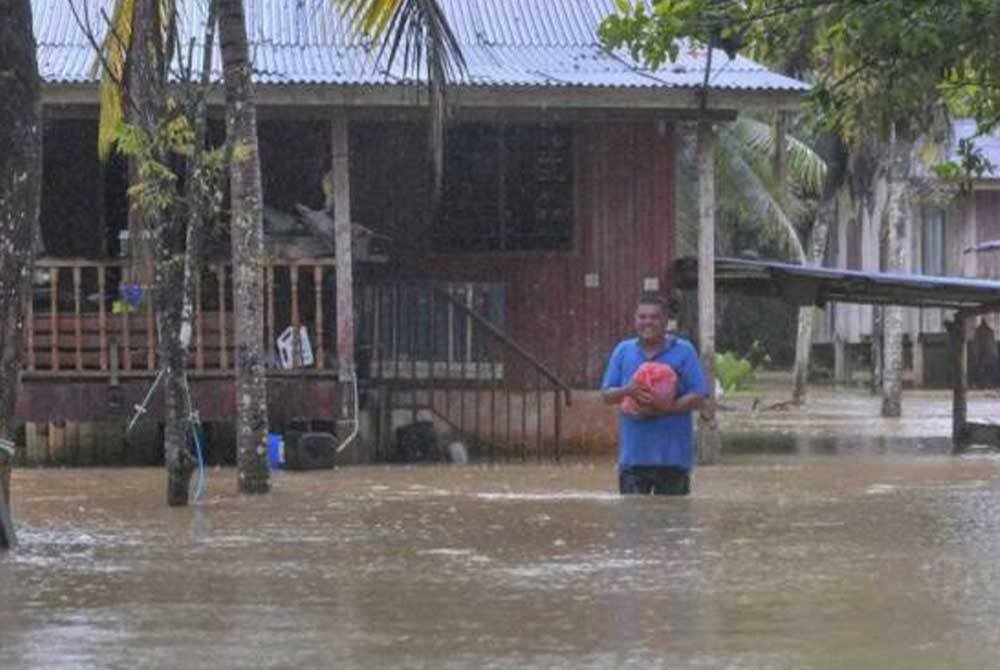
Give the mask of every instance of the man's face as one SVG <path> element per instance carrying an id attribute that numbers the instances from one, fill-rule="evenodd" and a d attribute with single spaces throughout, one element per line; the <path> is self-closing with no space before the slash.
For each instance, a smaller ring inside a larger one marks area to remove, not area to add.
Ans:
<path id="1" fill-rule="evenodd" d="M 663 310 L 660 306 L 653 304 L 639 304 L 636 310 L 635 317 L 635 325 L 638 336 L 643 340 L 651 341 L 661 339 L 665 336 L 666 328 L 666 320 Z"/>

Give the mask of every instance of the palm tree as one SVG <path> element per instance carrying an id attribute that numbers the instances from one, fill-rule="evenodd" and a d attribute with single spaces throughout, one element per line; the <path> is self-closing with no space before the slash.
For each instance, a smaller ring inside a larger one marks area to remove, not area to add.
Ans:
<path id="1" fill-rule="evenodd" d="M 209 4 L 205 44 L 208 55 L 211 43 L 212 17 L 218 15 L 220 44 L 223 56 L 227 109 L 227 143 L 230 148 L 231 220 L 236 360 L 238 487 L 244 493 L 266 492 L 269 488 L 266 454 L 267 411 L 264 366 L 262 283 L 263 236 L 261 210 L 263 200 L 257 146 L 257 132 L 248 43 L 242 0 L 212 0 Z M 99 150 L 102 157 L 107 157 L 124 110 L 150 134 L 164 122 L 163 90 L 177 39 L 176 20 L 177 0 L 117 0 L 108 35 L 99 51 L 102 68 Z M 445 83 L 464 66 L 457 42 L 436 0 L 335 0 L 358 31 L 383 42 L 382 54 L 388 66 L 401 55 L 405 70 L 417 71 L 424 66 L 431 91 L 431 147 L 434 154 L 436 197 L 442 172 Z M 186 503 L 190 464 L 186 448 L 188 434 L 179 410 L 182 391 L 186 391 L 186 346 L 181 337 L 184 314 L 190 314 L 189 286 L 163 292 L 179 299 L 157 301 L 164 316 L 162 361 L 166 364 L 168 427 L 164 444 L 169 475 L 168 504 Z M 159 244 L 164 256 L 157 259 L 158 284 L 163 287 L 190 280 L 191 244 L 181 273 L 177 263 L 168 263 L 169 250 L 177 251 L 184 246 Z M 148 212 L 147 227 L 158 232 L 161 240 L 178 242 L 186 237 L 164 227 L 181 219 Z M 167 164 L 166 156 L 152 156 L 152 161 Z"/>
<path id="2" fill-rule="evenodd" d="M 742 115 L 720 133 L 716 158 L 717 181 L 719 185 L 720 243 L 724 246 L 740 232 L 781 242 L 791 260 L 805 264 L 819 264 L 822 260 L 836 195 L 843 178 L 842 170 L 828 170 L 828 160 L 808 142 L 792 134 L 782 135 L 775 126 L 748 115 Z M 800 310 L 796 351 L 794 400 L 804 401 L 815 308 L 807 307 Z M 695 190 L 691 184 L 679 189 L 683 209 L 693 212 Z M 694 238 L 694 226 L 682 225 L 680 235 Z M 692 249 L 693 241 L 681 239 L 681 247 Z M 681 172 L 681 180 L 694 178 Z M 780 151 L 784 160 L 774 159 Z M 733 249 L 737 254 L 745 250 Z"/>
<path id="3" fill-rule="evenodd" d="M 0 18 L 0 61 L 4 70 L 0 80 L 0 146 L 5 147 L 0 154 L 0 286 L 0 440 L 10 439 L 23 349 L 21 341 L 25 301 L 30 299 L 30 284 L 26 281 L 32 274 L 35 231 L 37 227 L 41 186 L 41 116 L 39 79 L 30 0 L 16 0 L 4 3 Z M 0 496 L 9 496 L 9 468 L 12 454 L 0 454 Z M 4 543 L 4 533 L 0 528 L 0 549 Z"/>
<path id="4" fill-rule="evenodd" d="M 244 494 L 266 493 L 270 489 L 267 450 L 268 419 L 265 366 L 266 358 L 263 340 L 263 272 L 264 250 L 262 211 L 263 198 L 257 137 L 257 124 L 247 34 L 242 0 L 217 0 L 219 13 L 219 37 L 222 54 L 226 104 L 226 122 L 227 142 L 235 148 L 230 163 L 230 226 L 233 275 L 237 420 L 236 424 L 237 446 L 238 488 Z"/>
<path id="5" fill-rule="evenodd" d="M 403 71 L 418 74 L 423 68 L 430 91 L 430 131 L 429 146 L 432 156 L 434 181 L 433 194 L 435 203 L 440 193 L 444 158 L 444 130 L 446 118 L 446 92 L 449 82 L 460 76 L 466 66 L 460 47 L 444 13 L 437 0 L 334 0 L 351 19 L 356 31 L 382 43 L 379 58 L 389 67 L 401 56 Z"/>

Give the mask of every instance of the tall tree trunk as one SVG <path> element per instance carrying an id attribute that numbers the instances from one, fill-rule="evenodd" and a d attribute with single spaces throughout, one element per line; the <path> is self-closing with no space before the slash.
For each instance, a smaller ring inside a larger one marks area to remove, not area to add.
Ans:
<path id="1" fill-rule="evenodd" d="M 699 322 L 699 344 L 701 360 L 711 395 L 699 413 L 697 440 L 697 455 L 699 463 L 712 464 L 718 461 L 722 448 L 715 413 L 715 381 L 714 370 L 715 336 L 715 217 L 714 158 L 717 136 L 709 123 L 703 122 L 698 125 L 696 146 L 699 187 L 698 297 Z"/>
<path id="2" fill-rule="evenodd" d="M 0 440 L 11 441 L 23 352 L 22 338 L 26 301 L 31 300 L 31 278 L 33 273 L 34 235 L 38 222 L 41 186 L 41 121 L 40 90 L 30 0 L 0 0 L 0 279 Z M 13 458 L 0 458 L 0 484 L 5 496 L 9 496 L 9 468 Z"/>
<path id="3" fill-rule="evenodd" d="M 146 298 L 154 300 L 157 324 L 159 364 L 165 396 L 164 415 L 164 455 L 167 478 L 166 500 L 169 506 L 182 506 L 188 503 L 190 481 L 193 465 L 189 449 L 187 394 L 187 350 L 181 335 L 184 280 L 183 220 L 174 207 L 164 208 L 161 198 L 144 198 L 138 202 L 144 235 L 138 249 L 148 242 L 148 250 L 153 255 L 155 279 L 153 290 L 146 292 Z M 158 0 L 136 0 L 133 18 L 133 41 L 129 56 L 129 75 L 125 92 L 130 122 L 140 127 L 152 138 L 156 138 L 165 119 L 166 59 Z M 161 144 L 154 141 L 139 158 L 138 168 L 147 193 L 171 194 L 177 187 L 172 178 L 161 171 L 141 171 L 142 162 L 152 161 L 161 165 L 171 165 L 171 158 Z M 133 279 L 149 280 L 140 276 Z"/>
<path id="4" fill-rule="evenodd" d="M 909 245 L 907 220 L 909 213 L 909 180 L 912 155 L 912 143 L 907 139 L 897 136 L 894 130 L 890 146 L 889 199 L 887 207 L 886 232 L 887 271 L 897 273 L 908 273 Z M 896 305 L 886 306 L 884 313 L 882 408 L 881 413 L 883 417 L 899 417 L 901 413 L 903 352 L 902 336 L 903 324 L 903 308 Z"/>
<path id="5" fill-rule="evenodd" d="M 267 434 L 268 426 L 264 347 L 263 342 L 263 269 L 262 190 L 257 141 L 257 124 L 244 10 L 242 0 L 219 0 L 219 33 L 225 85 L 227 134 L 235 143 L 231 171 L 231 223 L 236 361 L 237 446 L 238 486 L 242 493 L 265 493 L 269 491 L 269 467 L 267 459 Z"/>
<path id="6" fill-rule="evenodd" d="M 840 213 L 840 199 L 847 172 L 847 149 L 841 138 L 830 135 L 823 142 L 829 147 L 825 157 L 827 172 L 815 220 L 808 239 L 806 265 L 821 266 L 826 252 L 829 232 L 832 226 L 836 226 Z M 814 325 L 817 312 L 817 308 L 812 305 L 799 308 L 795 359 L 793 373 L 794 384 L 793 391 L 793 402 L 797 405 L 805 404 L 807 394 L 807 387 Z"/>
<path id="7" fill-rule="evenodd" d="M 794 367 L 793 372 L 794 383 L 793 392 L 793 403 L 798 405 L 804 404 L 806 400 L 808 379 L 814 324 L 818 310 L 814 305 L 799 307 Z M 808 247 L 807 265 L 820 266 L 825 253 L 828 234 L 831 223 L 836 217 L 836 197 L 829 197 L 822 200 L 807 243 Z"/>

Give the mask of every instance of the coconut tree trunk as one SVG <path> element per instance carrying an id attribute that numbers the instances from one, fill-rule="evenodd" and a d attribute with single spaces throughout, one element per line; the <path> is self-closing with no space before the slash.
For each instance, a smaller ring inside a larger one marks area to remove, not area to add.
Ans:
<path id="1" fill-rule="evenodd" d="M 23 353 L 22 338 L 26 301 L 31 299 L 31 279 L 33 271 L 34 233 L 38 224 L 41 177 L 41 115 L 39 81 L 30 0 L 0 0 L 0 136 L 0 269 L 0 440 L 11 440 Z M 10 459 L 0 455 L 0 486 L 5 496 L 9 496 Z"/>
<path id="2" fill-rule="evenodd" d="M 897 136 L 894 131 L 890 147 L 889 197 L 887 206 L 886 231 L 887 271 L 903 274 L 908 271 L 909 243 L 907 232 L 907 220 L 909 213 L 909 181 L 912 146 L 908 140 Z M 901 413 L 903 350 L 902 342 L 903 320 L 903 308 L 892 304 L 884 309 L 882 404 L 882 417 L 899 417 Z"/>
<path id="3" fill-rule="evenodd" d="M 165 396 L 164 413 L 164 456 L 167 479 L 166 499 L 169 506 L 182 506 L 188 504 L 190 480 L 193 469 L 188 431 L 186 349 L 182 341 L 180 304 L 183 304 L 184 284 L 183 220 L 172 207 L 165 207 L 159 198 L 145 198 L 138 201 L 143 230 L 143 243 L 147 242 L 154 261 L 154 284 L 145 293 L 146 298 L 154 301 L 157 326 L 159 364 Z M 164 44 L 158 0 L 136 0 L 133 17 L 133 40 L 129 55 L 129 72 L 125 92 L 129 121 L 143 129 L 151 138 L 156 137 L 166 116 L 165 101 L 167 48 Z M 168 166 L 172 161 L 160 142 L 151 142 L 149 149 L 139 157 L 138 166 L 145 192 L 164 194 L 173 192 L 177 187 L 172 179 L 161 171 L 142 171 L 142 162 L 149 161 Z M 135 279 L 149 280 L 138 275 Z"/>
<path id="4" fill-rule="evenodd" d="M 830 146 L 826 159 L 827 171 L 822 194 L 818 207 L 815 220 L 807 242 L 807 257 L 805 261 L 808 265 L 821 266 L 825 255 L 829 232 L 832 226 L 836 226 L 840 212 L 840 198 L 847 173 L 847 149 L 840 137 L 831 136 L 825 137 L 825 143 Z M 794 372 L 793 402 L 797 405 L 805 404 L 807 396 L 807 385 L 814 325 L 817 312 L 816 307 L 810 305 L 799 309 Z"/>
<path id="5" fill-rule="evenodd" d="M 696 146 L 699 187 L 698 293 L 699 327 L 699 344 L 701 360 L 711 395 L 698 415 L 697 451 L 698 463 L 711 464 L 718 462 L 721 450 L 721 442 L 715 415 L 714 376 L 713 363 L 715 348 L 715 221 L 714 155 L 717 137 L 710 124 L 703 122 L 698 125 Z"/>
<path id="6" fill-rule="evenodd" d="M 270 486 L 266 444 L 268 426 L 264 347 L 263 342 L 263 269 L 262 190 L 257 141 L 257 126 L 243 0 L 219 0 L 219 39 L 222 53 L 226 100 L 226 133 L 236 146 L 230 168 L 231 190 L 231 233 L 235 324 L 238 488 L 243 494 L 267 493 Z"/>

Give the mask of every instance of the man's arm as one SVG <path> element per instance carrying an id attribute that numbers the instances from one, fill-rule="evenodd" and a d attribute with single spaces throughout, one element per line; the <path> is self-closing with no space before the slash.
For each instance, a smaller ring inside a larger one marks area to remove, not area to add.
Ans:
<path id="1" fill-rule="evenodd" d="M 634 382 L 630 381 L 628 385 L 620 387 L 613 387 L 602 389 L 602 398 L 606 404 L 618 404 L 627 396 L 636 394 L 637 388 Z"/>
<path id="2" fill-rule="evenodd" d="M 635 392 L 636 401 L 643 415 L 652 416 L 687 413 L 701 408 L 705 401 L 705 397 L 698 393 L 688 393 L 676 399 L 657 397 L 647 391 L 640 389 Z"/>

